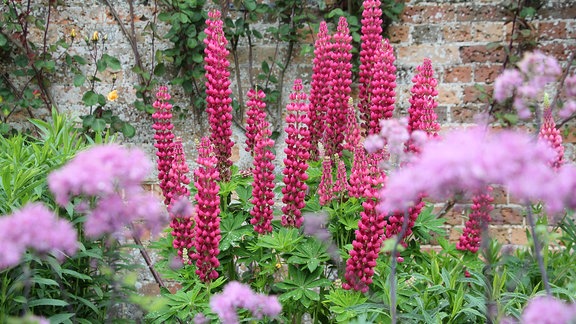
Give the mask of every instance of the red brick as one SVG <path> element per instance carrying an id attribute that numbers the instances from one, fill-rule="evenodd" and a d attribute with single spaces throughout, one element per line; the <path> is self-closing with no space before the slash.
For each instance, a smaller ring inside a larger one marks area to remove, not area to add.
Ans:
<path id="1" fill-rule="evenodd" d="M 475 86 L 472 85 L 464 87 L 464 92 L 463 103 L 484 103 L 487 101 L 482 97 L 491 95 L 493 90 L 493 86 L 489 85 L 481 85 L 484 89 L 480 89 Z"/>
<path id="2" fill-rule="evenodd" d="M 528 242 L 526 232 L 526 228 L 524 227 L 521 227 L 517 228 L 512 228 L 511 231 L 511 244 L 520 245 L 526 245 Z"/>
<path id="3" fill-rule="evenodd" d="M 463 63 L 485 62 L 489 62 L 502 63 L 505 58 L 505 52 L 503 48 L 493 49 L 489 48 L 485 45 L 475 45 L 471 46 L 464 46 L 460 47 L 460 56 Z"/>
<path id="4" fill-rule="evenodd" d="M 451 4 L 434 4 L 432 5 L 420 5 L 406 6 L 400 18 L 403 23 L 415 23 L 419 24 L 424 23 L 442 23 L 455 20 L 455 7 Z"/>
<path id="5" fill-rule="evenodd" d="M 539 39 L 542 40 L 566 39 L 567 35 L 567 23 L 560 21 L 553 22 L 540 22 L 538 26 L 538 31 Z"/>
<path id="6" fill-rule="evenodd" d="M 451 112 L 451 123 L 463 123 L 467 124 L 471 123 L 475 123 L 475 117 L 481 110 L 479 105 L 472 105 L 460 106 L 452 107 Z"/>
<path id="7" fill-rule="evenodd" d="M 474 81 L 479 82 L 492 83 L 495 79 L 502 71 L 502 64 L 477 64 L 474 68 Z"/>
<path id="8" fill-rule="evenodd" d="M 562 61 L 566 61 L 571 52 L 576 50 L 576 45 L 569 45 L 565 43 L 555 42 L 551 42 L 553 43 L 548 43 L 541 46 L 538 48 L 547 54 L 554 56 L 558 60 Z"/>
<path id="9" fill-rule="evenodd" d="M 576 7 L 572 1 L 567 1 L 563 3 L 561 2 L 553 2 L 551 6 L 547 6 L 544 8 L 538 10 L 538 14 L 541 20 L 552 19 L 574 19 L 576 16 Z"/>
<path id="10" fill-rule="evenodd" d="M 458 90 L 453 87 L 446 85 L 441 84 L 437 87 L 438 93 L 438 102 L 441 104 L 455 104 L 459 103 L 460 99 L 459 98 L 459 94 Z"/>
<path id="11" fill-rule="evenodd" d="M 507 204 L 507 197 L 508 195 L 506 189 L 501 186 L 492 186 L 493 190 L 492 192 L 492 196 L 494 199 L 493 203 L 496 204 Z"/>
<path id="12" fill-rule="evenodd" d="M 456 9 L 456 21 L 502 21 L 506 18 L 506 14 L 503 10 L 501 6 L 491 4 L 485 5 L 480 5 L 467 3 L 462 5 L 455 5 Z"/>
<path id="13" fill-rule="evenodd" d="M 392 43 L 396 43 L 407 42 L 409 37 L 410 30 L 409 26 L 405 25 L 391 25 L 388 29 L 387 33 L 389 37 L 389 41 Z"/>
<path id="14" fill-rule="evenodd" d="M 497 207 L 491 212 L 492 224 L 503 224 L 518 225 L 522 225 L 524 218 L 522 214 L 522 208 L 518 207 Z"/>
<path id="15" fill-rule="evenodd" d="M 494 239 L 503 244 L 509 244 L 511 243 L 510 236 L 510 229 L 506 227 L 500 227 L 490 226 L 489 230 L 490 236 Z"/>
<path id="16" fill-rule="evenodd" d="M 445 69 L 444 74 L 443 82 L 448 83 L 464 83 L 471 82 L 472 78 L 472 67 L 469 65 L 465 65 L 463 66 L 456 66 Z"/>
<path id="17" fill-rule="evenodd" d="M 474 23 L 473 28 L 474 32 L 474 36 L 471 40 L 478 42 L 491 42 L 502 41 L 505 39 L 504 28 L 504 24 L 501 22 L 484 22 Z"/>
<path id="18" fill-rule="evenodd" d="M 444 218 L 446 218 L 446 224 L 451 225 L 464 225 L 465 221 L 465 217 L 467 212 L 467 208 L 465 205 L 457 204 L 445 214 Z"/>
<path id="19" fill-rule="evenodd" d="M 447 231 L 449 232 L 449 236 L 448 238 L 451 243 L 455 243 L 459 241 L 459 239 L 462 234 L 463 230 L 463 226 L 455 226 L 448 230 Z"/>
<path id="20" fill-rule="evenodd" d="M 472 31 L 471 27 L 469 23 L 457 23 L 455 24 L 445 25 L 442 30 L 443 36 L 443 40 L 451 42 L 466 42 L 472 40 Z"/>

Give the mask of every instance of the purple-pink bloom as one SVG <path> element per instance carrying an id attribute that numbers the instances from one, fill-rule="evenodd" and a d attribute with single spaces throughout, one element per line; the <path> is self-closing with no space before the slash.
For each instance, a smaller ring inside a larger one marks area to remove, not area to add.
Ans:
<path id="1" fill-rule="evenodd" d="M 0 217 L 0 269 L 17 265 L 20 261 L 22 256 L 27 249 L 32 249 L 37 253 L 51 253 L 61 261 L 67 256 L 73 255 L 76 251 L 78 247 L 77 236 L 76 231 L 70 222 L 59 218 L 43 204 L 37 203 L 30 203 L 12 214 L 7 216 Z"/>
<path id="2" fill-rule="evenodd" d="M 232 281 L 225 286 L 222 293 L 213 295 L 210 301 L 210 307 L 219 317 L 223 323 L 230 324 L 239 323 L 238 317 L 236 311 L 240 308 L 249 310 L 256 319 L 260 319 L 264 316 L 274 317 L 280 314 L 282 307 L 275 296 L 268 296 L 256 293 L 251 290 L 249 286 L 235 281 Z"/>
<path id="3" fill-rule="evenodd" d="M 570 324 L 576 317 L 576 309 L 575 305 L 571 305 L 564 302 L 551 296 L 538 296 L 529 301 L 521 317 L 521 322 L 524 324 Z"/>
<path id="4" fill-rule="evenodd" d="M 48 177 L 48 185 L 59 205 L 65 207 L 73 197 L 80 196 L 85 202 L 95 197 L 94 207 L 85 211 L 89 216 L 84 224 L 87 235 L 95 238 L 105 234 L 117 234 L 124 230 L 126 226 L 133 225 L 137 235 L 143 230 L 150 230 L 154 235 L 161 231 L 167 220 L 160 203 L 153 194 L 145 192 L 141 185 L 150 170 L 151 166 L 143 151 L 136 149 L 127 149 L 115 144 L 94 146 L 81 152 L 63 167 L 51 173 Z M 136 224 L 131 223 L 138 220 L 144 221 Z"/>
<path id="5" fill-rule="evenodd" d="M 560 212 L 564 208 L 576 208 L 576 198 L 574 194 L 576 187 L 576 167 L 569 165 L 562 166 L 557 173 L 549 167 L 549 161 L 553 160 L 554 152 L 545 144 L 536 142 L 533 136 L 520 132 L 504 131 L 497 133 L 490 133 L 479 127 L 470 129 L 458 130 L 446 134 L 443 140 L 429 142 L 424 145 L 420 158 L 391 175 L 385 188 L 381 192 L 382 203 L 380 207 L 382 211 L 404 210 L 418 200 L 420 194 L 425 193 L 433 199 L 443 200 L 460 191 L 479 192 L 490 184 L 501 184 L 508 188 L 512 195 L 523 201 L 543 201 L 550 213 Z"/>

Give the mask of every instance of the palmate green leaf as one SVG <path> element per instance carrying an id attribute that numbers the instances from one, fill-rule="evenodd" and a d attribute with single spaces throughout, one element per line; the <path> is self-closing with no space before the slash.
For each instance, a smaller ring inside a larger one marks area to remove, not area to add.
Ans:
<path id="1" fill-rule="evenodd" d="M 243 240 L 245 236 L 251 236 L 253 232 L 253 227 L 249 224 L 245 224 L 245 218 L 240 215 L 235 215 L 230 213 L 226 213 L 222 218 L 220 225 L 221 232 L 220 251 L 226 251 L 231 247 L 235 247 L 239 246 L 239 242 Z"/>
<path id="2" fill-rule="evenodd" d="M 287 260 L 289 263 L 300 264 L 306 264 L 307 268 L 312 272 L 313 272 L 317 269 L 321 262 L 324 262 L 330 259 L 330 257 L 327 252 L 325 245 L 317 240 L 309 239 L 304 244 L 299 244 L 295 251 L 291 254 L 294 254 Z"/>
<path id="3" fill-rule="evenodd" d="M 293 251 L 297 245 L 303 238 L 299 233 L 298 229 L 292 228 L 286 228 L 282 227 L 278 232 L 274 232 L 270 234 L 261 236 L 259 238 L 257 245 L 261 247 L 266 248 L 274 249 L 279 252 L 285 253 L 289 253 Z"/>

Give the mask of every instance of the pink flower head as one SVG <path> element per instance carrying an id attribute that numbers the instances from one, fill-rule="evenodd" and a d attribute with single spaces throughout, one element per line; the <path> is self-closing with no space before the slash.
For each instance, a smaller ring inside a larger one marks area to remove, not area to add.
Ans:
<path id="1" fill-rule="evenodd" d="M 310 152 L 312 161 L 320 159 L 320 153 L 318 148 L 318 144 L 323 138 L 325 128 L 326 106 L 329 96 L 329 87 L 326 87 L 330 79 L 331 39 L 326 22 L 321 21 L 315 44 L 313 64 L 313 70 L 310 94 L 310 107 L 309 111 L 310 125 Z"/>
<path id="2" fill-rule="evenodd" d="M 368 185 L 362 196 L 367 200 L 362 204 L 363 209 L 356 233 L 355 239 L 352 244 L 353 248 L 350 252 L 350 257 L 346 264 L 345 283 L 341 286 L 345 289 L 353 289 L 358 291 L 367 292 L 369 286 L 373 280 L 374 270 L 383 240 L 385 222 L 384 215 L 377 210 L 378 191 L 386 179 L 383 172 L 378 166 L 382 159 L 382 153 L 375 153 L 368 156 L 367 166 L 369 170 L 363 179 Z"/>
<path id="3" fill-rule="evenodd" d="M 217 181 L 220 177 L 216 168 L 217 161 L 216 157 L 212 154 L 213 148 L 208 138 L 203 137 L 198 148 L 198 157 L 197 161 L 198 167 L 195 171 L 195 186 L 197 190 L 196 198 L 196 214 L 195 221 L 196 225 L 195 232 L 195 247 L 196 251 L 191 257 L 196 263 L 197 268 L 196 273 L 203 282 L 209 282 L 219 277 L 219 273 L 215 270 L 221 265 L 218 259 L 221 234 L 220 230 L 219 187 Z"/>
<path id="4" fill-rule="evenodd" d="M 78 248 L 77 236 L 76 231 L 71 223 L 63 219 L 59 219 L 55 214 L 42 204 L 38 203 L 30 203 L 12 214 L 7 216 L 0 217 L 0 261 L 0 269 L 11 267 L 17 265 L 27 249 L 32 249 L 38 254 L 48 253 L 52 254 L 61 261 L 66 257 L 75 254 Z"/>
<path id="5" fill-rule="evenodd" d="M 310 157 L 309 149 L 310 147 L 310 132 L 308 127 L 310 120 L 307 115 L 308 109 L 308 104 L 306 104 L 306 95 L 302 90 L 302 81 L 298 79 L 294 81 L 293 91 L 290 95 L 291 102 L 287 106 L 287 112 L 286 120 L 287 126 L 285 130 L 287 134 L 286 139 L 286 147 L 284 151 L 287 157 L 284 160 L 283 181 L 286 186 L 282 188 L 283 198 L 282 200 L 285 205 L 282 209 L 283 212 L 282 221 L 283 226 L 294 227 L 299 228 L 302 223 L 302 214 L 301 210 L 305 205 L 305 196 L 308 188 L 305 182 L 308 178 L 306 171 L 308 167 L 307 161 Z"/>
<path id="6" fill-rule="evenodd" d="M 206 108 L 209 118 L 209 123 L 211 131 L 210 140 L 214 148 L 214 153 L 217 159 L 217 167 L 221 181 L 229 181 L 231 174 L 230 170 L 232 163 L 231 158 L 233 143 L 231 139 L 232 133 L 232 104 L 230 85 L 231 83 L 229 78 L 230 74 L 228 68 L 230 64 L 228 60 L 229 51 L 226 49 L 227 41 L 224 35 L 221 13 L 216 10 L 208 12 L 209 19 L 205 21 L 207 26 L 205 30 L 206 36 L 204 43 L 206 46 L 204 51 L 205 57 L 204 57 L 206 85 Z"/>
<path id="7" fill-rule="evenodd" d="M 270 137 L 271 133 L 269 129 L 269 124 L 266 120 L 266 110 L 265 112 L 266 105 L 264 101 L 265 97 L 265 93 L 261 90 L 250 89 L 247 95 L 248 99 L 247 106 L 248 107 L 246 125 L 246 151 L 254 155 L 254 149 L 256 145 L 256 138 L 260 132 L 265 132 L 264 136 Z"/>
<path id="8" fill-rule="evenodd" d="M 275 156 L 272 150 L 274 142 L 269 136 L 269 131 L 262 129 L 255 139 L 254 160 L 254 178 L 251 203 L 254 205 L 250 212 L 253 217 L 250 222 L 254 226 L 254 230 L 259 234 L 263 234 L 272 232 L 272 227 L 271 222 L 273 218 L 273 208 L 275 195 L 273 190 L 275 186 L 274 182 L 275 178 L 273 160 L 274 162 Z"/>
<path id="9" fill-rule="evenodd" d="M 521 317 L 522 323 L 547 324 L 567 324 L 572 323 L 575 318 L 576 320 L 576 308 L 574 304 L 570 305 L 562 301 L 551 296 L 538 296 L 529 301 Z"/>
<path id="10" fill-rule="evenodd" d="M 174 139 L 172 119 L 172 106 L 169 102 L 171 97 L 166 86 L 160 86 L 156 95 L 157 100 L 153 104 L 155 111 L 152 116 L 154 121 L 153 128 L 155 132 L 154 138 L 156 142 L 154 146 L 157 150 L 156 154 L 157 158 L 157 164 L 159 184 L 165 198 L 165 204 L 169 206 L 171 198 L 168 197 L 170 189 L 168 183 L 169 182 L 168 173 L 172 166 L 173 152 L 173 141 Z"/>
<path id="11" fill-rule="evenodd" d="M 523 78 L 520 72 L 517 70 L 506 69 L 501 75 L 499 75 L 496 79 L 494 83 L 494 98 L 499 102 L 503 102 L 507 99 L 512 97 L 517 89 L 523 82 Z"/>
<path id="12" fill-rule="evenodd" d="M 151 167 L 146 156 L 141 150 L 123 148 L 117 144 L 94 146 L 79 153 L 63 167 L 51 173 L 48 177 L 48 185 L 55 197 L 57 203 L 63 207 L 67 206 L 73 196 L 81 196 L 86 202 L 92 198 L 97 198 L 93 209 L 88 211 L 88 217 L 84 225 L 87 235 L 94 238 L 106 234 L 117 234 L 137 220 L 144 220 L 139 226 L 133 226 L 137 231 L 133 235 L 139 235 L 142 230 L 150 230 L 153 235 L 161 231 L 166 221 L 166 217 L 157 199 L 150 193 L 145 192 L 141 186 Z"/>
<path id="13" fill-rule="evenodd" d="M 523 58 L 518 64 L 519 71 L 513 70 L 507 70 L 495 80 L 494 87 L 494 97 L 499 103 L 514 96 L 513 105 L 517 111 L 520 118 L 527 119 L 531 117 L 531 112 L 529 107 L 535 100 L 539 99 L 547 84 L 555 81 L 561 75 L 562 70 L 555 58 L 551 56 L 547 56 L 540 51 L 536 51 L 531 53 L 526 53 Z"/>
<path id="14" fill-rule="evenodd" d="M 276 297 L 256 293 L 251 290 L 249 286 L 235 281 L 232 281 L 225 286 L 221 294 L 215 294 L 210 301 L 210 306 L 213 312 L 217 314 L 222 323 L 232 324 L 239 323 L 237 313 L 237 309 L 245 309 L 250 311 L 253 317 L 260 320 L 265 316 L 274 317 L 280 314 L 282 307 Z"/>
<path id="15" fill-rule="evenodd" d="M 380 121 L 384 119 L 390 119 L 393 115 L 395 99 L 396 75 L 395 77 L 396 67 L 394 66 L 395 58 L 393 50 L 387 39 L 382 42 L 380 47 L 375 54 L 376 61 L 373 66 L 371 74 L 369 115 L 370 118 L 366 126 L 368 134 L 378 134 L 380 130 Z"/>
<path id="16" fill-rule="evenodd" d="M 442 200 L 459 191 L 480 192 L 490 184 L 500 184 L 505 186 L 513 196 L 525 202 L 541 200 L 551 214 L 559 212 L 564 208 L 575 208 L 576 198 L 573 193 L 576 188 L 576 166 L 564 165 L 556 172 L 548 166 L 555 153 L 545 143 L 536 143 L 530 135 L 519 132 L 503 131 L 494 134 L 486 133 L 481 127 L 463 130 L 457 130 L 446 134 L 444 139 L 425 143 L 419 158 L 403 168 L 390 175 L 386 187 L 381 192 L 381 211 L 404 210 L 420 197 L 420 193 L 425 193 L 433 199 Z"/>
<path id="17" fill-rule="evenodd" d="M 360 112 L 361 121 L 363 130 L 363 135 L 367 135 L 369 128 L 370 130 L 371 112 L 372 81 L 375 71 L 375 65 L 382 57 L 379 53 L 381 49 L 383 39 L 382 36 L 382 13 L 380 0 L 364 0 L 363 5 L 361 35 L 360 65 L 359 70 L 359 91 L 358 95 L 359 101 L 358 107 Z"/>
<path id="18" fill-rule="evenodd" d="M 541 126 L 539 134 L 539 140 L 548 143 L 551 147 L 556 152 L 556 156 L 551 163 L 552 167 L 557 170 L 563 164 L 564 160 L 564 148 L 562 144 L 562 137 L 559 130 L 556 127 L 552 114 L 551 108 L 547 108 L 544 113 L 544 120 Z"/>
<path id="19" fill-rule="evenodd" d="M 473 197 L 473 204 L 471 207 L 471 212 L 469 216 L 469 220 L 466 222 L 465 227 L 459 241 L 456 245 L 456 249 L 464 251 L 469 251 L 473 253 L 477 252 L 481 244 L 482 234 L 482 227 L 486 226 L 487 229 L 488 224 L 491 220 L 490 213 L 494 208 L 492 204 L 494 200 L 491 194 L 493 188 L 488 186 L 485 192 L 477 194 Z"/>
<path id="20" fill-rule="evenodd" d="M 352 67 L 351 61 L 352 39 L 345 16 L 340 18 L 337 31 L 333 36 L 332 50 L 330 64 L 330 72 L 328 84 L 329 90 L 327 105 L 326 121 L 327 123 L 323 140 L 326 155 L 341 154 L 345 135 L 349 100 L 351 91 L 352 75 L 351 71 Z"/>

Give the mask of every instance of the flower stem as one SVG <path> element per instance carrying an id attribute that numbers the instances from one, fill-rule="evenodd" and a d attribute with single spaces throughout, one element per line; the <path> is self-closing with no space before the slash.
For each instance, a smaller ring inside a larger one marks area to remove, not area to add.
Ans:
<path id="1" fill-rule="evenodd" d="M 527 218 L 531 233 L 534 244 L 534 253 L 536 257 L 540 270 L 543 282 L 547 295 L 551 297 L 551 289 L 549 283 L 546 269 L 544 265 L 542 254 L 540 241 L 537 234 L 533 215 L 531 206 L 528 202 L 526 205 L 527 213 L 526 219 Z"/>

